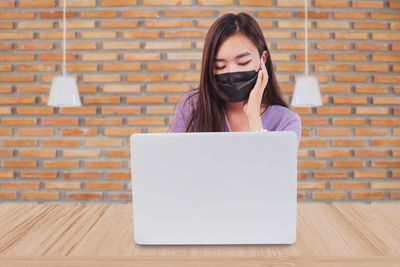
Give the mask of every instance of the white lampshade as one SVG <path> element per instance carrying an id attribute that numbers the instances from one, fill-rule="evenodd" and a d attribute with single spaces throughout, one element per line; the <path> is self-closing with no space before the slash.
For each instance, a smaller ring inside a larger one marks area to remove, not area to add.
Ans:
<path id="1" fill-rule="evenodd" d="M 301 107 L 308 107 L 321 106 L 322 102 L 319 87 L 318 82 L 316 78 L 312 76 L 300 76 L 296 81 L 295 87 L 292 99 L 291 105 Z"/>
<path id="2" fill-rule="evenodd" d="M 62 75 L 64 76 L 58 76 L 53 79 L 50 93 L 47 104 L 48 106 L 65 107 L 72 107 L 81 106 L 81 103 L 77 86 L 75 80 L 72 76 L 68 76 Z"/>

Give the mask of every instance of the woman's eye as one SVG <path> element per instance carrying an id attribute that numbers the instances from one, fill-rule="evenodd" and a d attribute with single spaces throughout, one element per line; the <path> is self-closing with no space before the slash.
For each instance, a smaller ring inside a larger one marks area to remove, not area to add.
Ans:
<path id="1" fill-rule="evenodd" d="M 248 64 L 251 60 L 248 61 L 243 63 L 240 63 L 238 64 L 243 66 Z"/>
<path id="2" fill-rule="evenodd" d="M 214 67 L 218 70 L 224 69 L 226 67 L 224 66 L 220 67 L 216 66 Z"/>

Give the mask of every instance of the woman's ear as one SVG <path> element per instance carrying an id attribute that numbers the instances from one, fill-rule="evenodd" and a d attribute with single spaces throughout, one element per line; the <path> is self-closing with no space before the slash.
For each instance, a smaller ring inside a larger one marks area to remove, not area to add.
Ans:
<path id="1" fill-rule="evenodd" d="M 262 58 L 265 65 L 266 61 L 268 54 L 267 50 L 264 50 L 262 54 Z"/>

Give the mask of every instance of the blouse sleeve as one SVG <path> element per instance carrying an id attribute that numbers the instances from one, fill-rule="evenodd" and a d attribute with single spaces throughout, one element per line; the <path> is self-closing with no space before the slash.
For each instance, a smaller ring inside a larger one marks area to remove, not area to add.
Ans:
<path id="1" fill-rule="evenodd" d="M 299 115 L 293 112 L 293 116 L 285 123 L 285 125 L 282 130 L 285 131 L 294 131 L 297 135 L 297 146 L 299 147 L 300 142 L 301 138 L 301 130 L 302 126 L 301 123 L 301 119 Z"/>

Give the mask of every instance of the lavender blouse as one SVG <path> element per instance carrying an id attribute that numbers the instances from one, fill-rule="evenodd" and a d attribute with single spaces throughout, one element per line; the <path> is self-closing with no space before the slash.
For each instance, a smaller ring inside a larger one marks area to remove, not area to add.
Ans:
<path id="1" fill-rule="evenodd" d="M 263 128 L 269 131 L 294 131 L 297 135 L 297 143 L 299 147 L 301 136 L 301 120 L 299 115 L 292 111 L 288 108 L 278 105 L 270 105 L 261 115 L 261 121 L 262 119 Z M 190 118 L 191 113 L 195 105 L 198 96 L 191 97 L 185 104 L 185 101 L 191 92 L 192 93 L 194 91 L 189 91 L 184 94 L 179 100 L 174 109 L 174 114 L 171 126 L 168 132 L 185 132 L 185 128 Z M 231 131 L 228 121 L 225 114 L 225 131 Z"/>

